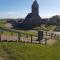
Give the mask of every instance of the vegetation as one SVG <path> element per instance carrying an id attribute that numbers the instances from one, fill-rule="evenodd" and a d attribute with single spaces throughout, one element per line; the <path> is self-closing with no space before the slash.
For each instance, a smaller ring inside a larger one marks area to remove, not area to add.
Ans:
<path id="1" fill-rule="evenodd" d="M 0 42 L 0 60 L 60 60 L 60 41 L 58 41 L 58 42 L 51 46 L 47 45 L 33 44 L 26 43 L 16 42 Z M 57 26 L 58 25 L 42 25 L 39 27 L 34 28 L 34 29 L 46 31 L 54 30 Z M 16 30 L 25 34 L 26 33 L 27 34 L 31 34 L 35 35 L 37 33 L 32 32 L 34 33 L 20 30 Z M 4 27 L 5 21 L 3 24 L 3 21 L 1 22 L 0 23 L 1 24 L 0 27 Z M 4 34 L 12 34 L 9 32 L 4 32 Z M 15 33 L 14 32 L 14 34 L 15 34 Z M 60 40 L 60 39 L 59 38 L 59 40 Z"/>
<path id="2" fill-rule="evenodd" d="M 60 60 L 60 42 L 58 42 L 55 44 L 51 46 L 46 46 L 48 45 L 44 46 L 46 45 L 33 44 L 30 44 L 26 43 L 28 44 L 24 43 L 22 43 L 18 42 L 20 43 L 14 42 L 0 42 L 0 58 L 3 58 L 5 60 Z"/>
<path id="3" fill-rule="evenodd" d="M 55 23 L 55 25 L 50 25 L 52 24 L 48 25 L 50 24 L 43 24 L 39 27 L 32 28 L 38 30 L 48 31 L 52 30 L 52 31 L 56 29 L 58 27 Z M 5 29 L 6 20 L 0 20 L 0 27 L 4 27 Z M 28 32 L 28 29 L 27 31 L 23 30 L 16 30 L 22 32 L 22 33 L 31 34 L 35 35 L 35 32 Z M 54 20 L 54 22 L 57 18 L 57 21 L 59 17 L 57 16 L 54 16 L 48 20 L 50 21 Z M 60 28 L 60 25 L 59 26 Z M 7 29 L 8 29 L 8 28 L 7 27 Z M 15 30 L 15 29 L 14 28 L 14 30 Z M 8 33 L 9 33 L 9 32 L 8 31 Z"/>
<path id="4" fill-rule="evenodd" d="M 55 30 L 57 26 L 56 25 L 52 25 L 44 24 L 46 25 L 43 24 L 39 27 L 37 27 L 33 29 L 39 30 L 48 31 L 52 30 L 53 32 Z"/>
<path id="5" fill-rule="evenodd" d="M 58 15 L 54 15 L 56 16 L 51 16 L 53 17 L 49 18 L 49 24 L 56 25 L 58 25 L 56 26 L 60 25 L 60 16 Z"/>
<path id="6" fill-rule="evenodd" d="M 0 27 L 4 27 L 6 22 L 7 21 L 1 20 L 0 21 Z"/>

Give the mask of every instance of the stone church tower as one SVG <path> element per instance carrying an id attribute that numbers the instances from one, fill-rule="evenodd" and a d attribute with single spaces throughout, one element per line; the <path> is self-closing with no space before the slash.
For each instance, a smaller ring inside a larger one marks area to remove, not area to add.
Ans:
<path id="1" fill-rule="evenodd" d="M 35 16 L 39 16 L 39 6 L 36 0 L 35 0 L 32 5 L 32 16 L 34 17 Z"/>
<path id="2" fill-rule="evenodd" d="M 39 6 L 36 0 L 34 0 L 33 5 L 32 3 L 32 7 L 31 11 L 32 9 L 31 13 L 29 13 L 26 17 L 24 21 L 25 24 L 28 24 L 36 26 L 40 24 L 41 24 L 41 17 L 39 15 Z"/>

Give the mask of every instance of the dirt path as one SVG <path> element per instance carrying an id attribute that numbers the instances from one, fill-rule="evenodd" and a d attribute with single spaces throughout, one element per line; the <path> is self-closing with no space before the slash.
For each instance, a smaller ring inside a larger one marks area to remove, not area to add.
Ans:
<path id="1" fill-rule="evenodd" d="M 53 40 L 51 39 L 47 41 L 48 43 L 46 44 L 51 45 L 57 42 L 57 40 Z"/>
<path id="2" fill-rule="evenodd" d="M 0 60 L 4 60 L 1 56 L 0 59 Z"/>

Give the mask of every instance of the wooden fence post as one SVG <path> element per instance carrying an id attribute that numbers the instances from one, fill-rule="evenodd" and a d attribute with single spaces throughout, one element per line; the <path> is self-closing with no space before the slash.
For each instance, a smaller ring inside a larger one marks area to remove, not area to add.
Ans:
<path id="1" fill-rule="evenodd" d="M 47 45 L 47 38 L 45 38 L 45 45 Z"/>
<path id="2" fill-rule="evenodd" d="M 51 40 L 53 37 L 53 32 L 51 35 Z"/>
<path id="3" fill-rule="evenodd" d="M 43 31 L 38 31 L 38 38 L 39 44 L 41 44 L 41 40 L 43 40 Z"/>
<path id="4" fill-rule="evenodd" d="M 54 34 L 54 38 L 56 38 L 56 36 L 58 35 Z"/>
<path id="5" fill-rule="evenodd" d="M 1 33 L 0 35 L 0 43 L 1 41 Z"/>
<path id="6" fill-rule="evenodd" d="M 20 39 L 21 35 L 22 34 L 18 33 L 18 42 L 20 42 Z"/>
<path id="7" fill-rule="evenodd" d="M 46 35 L 47 37 L 47 33 L 46 31 Z"/>
<path id="8" fill-rule="evenodd" d="M 32 42 L 32 38 L 33 38 L 31 34 L 31 44 Z"/>
<path id="9" fill-rule="evenodd" d="M 41 40 L 39 40 L 39 44 L 41 44 Z"/>

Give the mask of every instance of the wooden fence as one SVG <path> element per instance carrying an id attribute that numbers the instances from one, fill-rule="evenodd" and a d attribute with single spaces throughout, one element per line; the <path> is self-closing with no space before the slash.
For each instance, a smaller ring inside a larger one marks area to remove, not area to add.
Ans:
<path id="1" fill-rule="evenodd" d="M 19 42 L 32 43 L 42 44 L 41 41 L 43 41 L 44 44 L 47 44 L 47 40 L 52 39 L 58 37 L 60 37 L 60 36 L 55 34 L 51 33 L 44 32 L 43 35 L 43 39 L 41 40 L 37 40 L 39 39 L 38 33 L 37 35 L 29 34 L 17 31 L 12 29 L 8 29 L 2 28 L 0 26 L 0 42 L 16 42 L 14 41 Z M 8 35 L 4 34 L 4 31 L 10 32 L 12 34 Z M 16 36 L 13 34 L 16 33 Z"/>
<path id="2" fill-rule="evenodd" d="M 12 29 L 8 29 L 2 28 L 0 26 L 0 42 L 6 42 L 4 41 L 9 42 L 13 42 L 11 41 L 15 42 L 13 41 L 21 42 L 19 41 L 24 42 L 37 43 L 39 43 L 39 41 L 37 41 L 38 37 L 37 35 L 30 34 L 17 31 Z M 12 33 L 9 35 L 4 34 L 5 31 L 8 32 Z M 16 37 L 14 34 L 14 33 L 17 35 Z M 13 38 L 14 36 L 14 40 Z M 22 37 L 22 35 L 23 35 L 23 36 Z M 24 40 L 23 41 L 23 39 L 24 39 Z"/>

